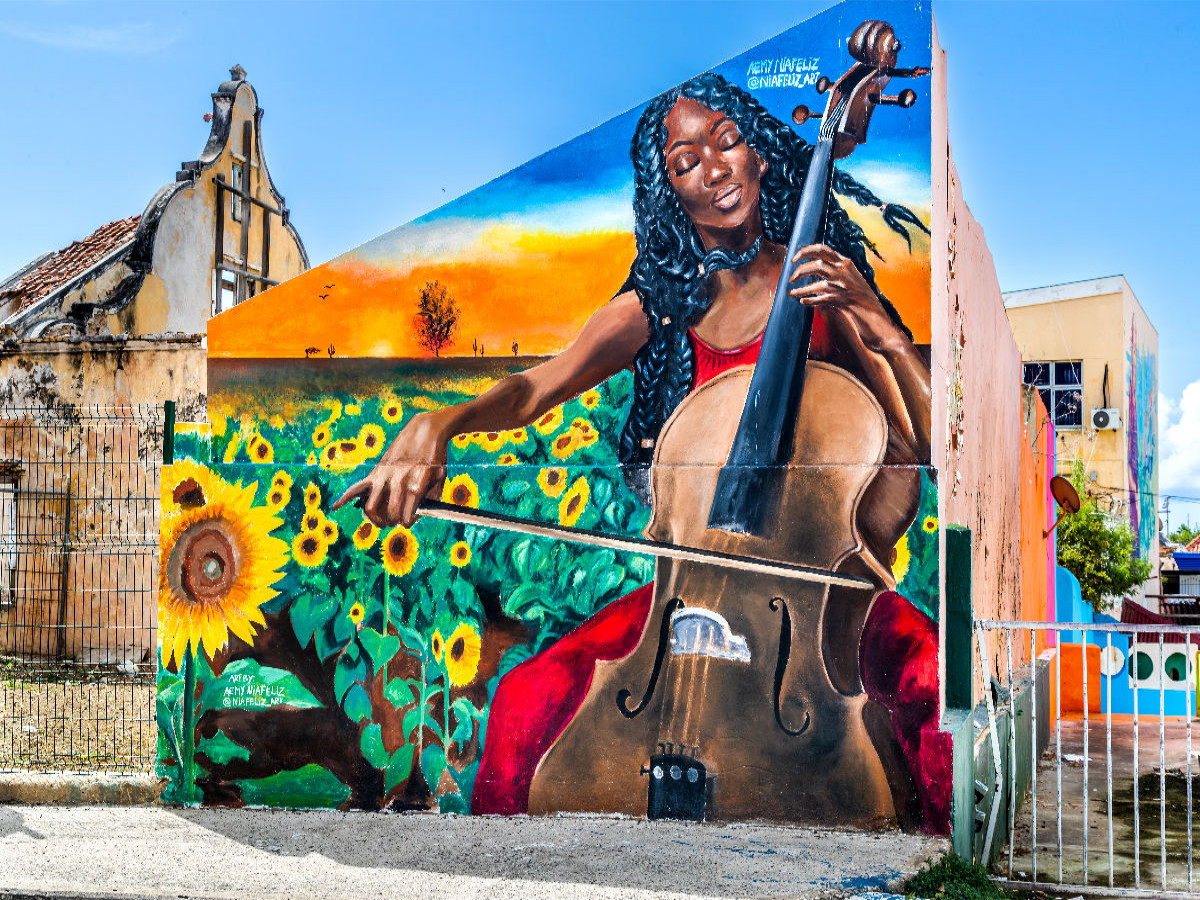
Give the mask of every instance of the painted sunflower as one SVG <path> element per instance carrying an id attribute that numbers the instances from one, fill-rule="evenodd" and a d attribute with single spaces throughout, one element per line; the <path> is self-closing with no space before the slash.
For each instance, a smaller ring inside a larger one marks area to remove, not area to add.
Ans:
<path id="1" fill-rule="evenodd" d="M 189 460 L 165 468 L 160 487 L 166 499 L 160 520 L 159 627 L 162 648 L 168 665 L 202 649 L 209 658 L 228 643 L 230 633 L 251 645 L 258 627 L 266 624 L 260 607 L 278 594 L 272 587 L 282 576 L 288 557 L 287 543 L 270 534 L 283 523 L 266 507 L 253 506 L 257 483 L 244 487 L 230 484 L 205 467 Z"/>
<path id="2" fill-rule="evenodd" d="M 306 459 L 306 464 L 311 466 L 317 464 L 317 458 L 314 452 L 309 452 Z"/>
<path id="3" fill-rule="evenodd" d="M 384 432 L 381 427 L 373 423 L 363 424 L 357 439 L 357 443 L 363 458 L 368 459 L 376 457 L 383 451 Z"/>
<path id="4" fill-rule="evenodd" d="M 542 468 L 537 478 L 537 482 L 546 496 L 556 498 L 562 494 L 566 486 L 567 469 L 559 467 Z"/>
<path id="5" fill-rule="evenodd" d="M 235 433 L 229 442 L 223 454 L 223 462 L 227 464 L 233 463 L 236 459 L 238 453 L 240 442 L 240 434 Z"/>
<path id="6" fill-rule="evenodd" d="M 272 487 L 280 487 L 288 489 L 292 488 L 293 480 L 290 474 L 285 470 L 280 469 L 272 478 Z"/>
<path id="7" fill-rule="evenodd" d="M 400 421 L 403 416 L 403 408 L 400 400 L 393 395 L 387 395 L 381 400 L 380 407 L 380 411 L 383 418 L 386 422 L 394 424 Z"/>
<path id="8" fill-rule="evenodd" d="M 319 508 L 313 507 L 308 507 L 301 519 L 301 531 L 317 534 L 325 523 L 326 519 L 325 515 Z"/>
<path id="9" fill-rule="evenodd" d="M 312 509 L 319 506 L 322 498 L 320 489 L 315 483 L 310 481 L 306 486 L 304 492 L 304 502 L 306 509 Z"/>
<path id="10" fill-rule="evenodd" d="M 327 518 L 321 525 L 319 530 L 316 532 L 324 542 L 331 545 L 337 541 L 340 535 L 340 529 L 337 523 Z"/>
<path id="11" fill-rule="evenodd" d="M 509 443 L 516 445 L 523 445 L 528 441 L 529 437 L 528 430 L 524 427 L 519 427 L 511 430 L 504 433 Z"/>
<path id="12" fill-rule="evenodd" d="M 341 401 L 335 398 L 328 398 L 323 401 L 323 406 L 330 411 L 327 422 L 331 424 L 341 418 L 343 407 Z"/>
<path id="13" fill-rule="evenodd" d="M 275 414 L 270 417 L 269 422 L 270 426 L 278 430 L 283 430 L 286 426 L 286 421 L 280 414 Z"/>
<path id="14" fill-rule="evenodd" d="M 450 547 L 449 560 L 452 565 L 460 568 L 466 565 L 470 562 L 472 555 L 470 546 L 464 541 L 458 541 Z"/>
<path id="15" fill-rule="evenodd" d="M 274 452 L 273 447 L 269 441 L 260 435 L 255 434 L 247 448 L 247 452 L 251 462 L 258 464 L 271 464 L 274 460 Z"/>
<path id="16" fill-rule="evenodd" d="M 590 487 L 585 477 L 580 476 L 561 498 L 559 506 L 559 518 L 560 524 L 566 527 L 574 526 L 577 522 L 586 508 L 590 498 Z"/>
<path id="17" fill-rule="evenodd" d="M 365 616 L 365 609 L 362 604 L 355 602 L 348 612 L 347 616 L 353 624 L 357 626 L 361 624 Z"/>
<path id="18" fill-rule="evenodd" d="M 601 396 L 598 390 L 590 389 L 582 394 L 579 399 L 584 408 L 589 409 L 595 408 L 601 402 Z"/>
<path id="19" fill-rule="evenodd" d="M 927 533 L 936 533 L 938 528 L 938 521 L 936 517 L 932 516 L 926 516 L 922 523 L 922 529 Z"/>
<path id="20" fill-rule="evenodd" d="M 359 404 L 348 404 L 344 407 L 344 411 L 347 416 L 357 416 L 361 414 L 361 408 Z"/>
<path id="21" fill-rule="evenodd" d="M 480 658 L 481 638 L 477 629 L 469 623 L 461 622 L 446 640 L 445 651 L 445 664 L 448 678 L 452 686 L 464 687 L 472 683 L 477 676 Z"/>
<path id="22" fill-rule="evenodd" d="M 503 466 L 508 466 L 517 465 L 520 460 L 515 454 L 509 453 L 504 453 L 497 460 L 497 464 Z"/>
<path id="23" fill-rule="evenodd" d="M 550 410 L 534 422 L 534 427 L 541 435 L 547 435 L 553 432 L 562 424 L 563 418 L 561 405 Z"/>
<path id="24" fill-rule="evenodd" d="M 290 491 L 287 487 L 276 485 L 272 485 L 268 492 L 266 499 L 266 507 L 276 513 L 280 512 L 290 501 Z"/>
<path id="25" fill-rule="evenodd" d="M 362 523 L 356 528 L 353 534 L 353 542 L 356 548 L 364 551 L 370 548 L 375 542 L 379 534 L 379 530 L 371 521 L 364 519 Z"/>
<path id="26" fill-rule="evenodd" d="M 468 433 L 462 433 L 454 436 L 451 440 L 451 444 L 457 449 L 464 450 L 469 447 L 472 442 L 471 435 Z"/>
<path id="27" fill-rule="evenodd" d="M 446 482 L 443 488 L 441 501 L 461 506 L 472 508 L 478 508 L 479 502 L 479 489 L 469 474 L 463 473 Z"/>
<path id="28" fill-rule="evenodd" d="M 312 437 L 313 446 L 319 449 L 328 444 L 332 437 L 332 432 L 327 423 L 321 423 L 314 431 Z"/>
<path id="29" fill-rule="evenodd" d="M 893 558 L 891 566 L 893 576 L 898 586 L 902 582 L 910 567 L 911 557 L 907 533 L 900 538 L 895 547 L 893 553 Z"/>
<path id="30" fill-rule="evenodd" d="M 507 444 L 507 438 L 504 432 L 484 432 L 479 442 L 481 447 L 488 453 L 496 453 Z"/>
<path id="31" fill-rule="evenodd" d="M 399 525 L 391 529 L 383 541 L 382 550 L 382 562 L 384 569 L 392 575 L 399 577 L 408 574 L 414 566 L 419 554 L 419 542 L 413 533 L 403 526 Z"/>
<path id="32" fill-rule="evenodd" d="M 578 439 L 579 446 L 584 447 L 590 446 L 598 441 L 599 434 L 588 420 L 581 418 L 577 418 L 572 422 L 571 429 L 576 435 Z"/>
<path id="33" fill-rule="evenodd" d="M 444 648 L 444 640 L 440 630 L 435 629 L 431 637 L 430 644 L 432 653 L 436 662 L 441 662 Z"/>
<path id="34" fill-rule="evenodd" d="M 302 531 L 292 541 L 292 556 L 302 567 L 311 568 L 321 565 L 327 558 L 329 545 L 322 541 L 318 535 L 312 532 Z"/>
<path id="35" fill-rule="evenodd" d="M 581 445 L 580 436 L 578 432 L 574 430 L 570 430 L 560 435 L 554 439 L 551 445 L 550 450 L 551 455 L 557 459 L 562 460 L 568 459 Z"/>
<path id="36" fill-rule="evenodd" d="M 224 437 L 227 429 L 227 420 L 225 416 L 218 411 L 210 411 L 211 433 L 213 437 Z"/>

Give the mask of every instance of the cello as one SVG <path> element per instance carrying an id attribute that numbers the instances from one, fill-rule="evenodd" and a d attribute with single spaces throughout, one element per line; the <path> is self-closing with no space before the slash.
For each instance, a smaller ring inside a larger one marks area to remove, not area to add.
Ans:
<path id="1" fill-rule="evenodd" d="M 530 813 L 590 810 L 679 819 L 752 819 L 868 825 L 896 818 L 887 764 L 875 749 L 861 687 L 845 663 L 846 643 L 854 642 L 877 591 L 894 586 L 886 555 L 913 519 L 919 495 L 919 471 L 886 472 L 889 423 L 873 394 L 849 370 L 807 359 L 813 311 L 787 296 L 795 252 L 822 236 L 835 162 L 864 142 L 872 111 L 879 103 L 911 107 L 916 93 L 882 94 L 890 78 L 927 74 L 928 70 L 896 68 L 900 44 L 889 24 L 870 20 L 856 29 L 847 46 L 856 63 L 835 85 L 823 77 L 816 87 L 831 94 L 822 116 L 797 106 L 794 121 L 822 118 L 820 138 L 814 148 L 758 362 L 726 371 L 688 395 L 664 425 L 656 443 L 651 487 L 654 513 L 645 535 L 658 544 L 702 549 L 713 557 L 700 560 L 659 557 L 650 616 L 634 649 L 621 659 L 598 663 L 587 697 L 534 773 L 529 798 Z M 720 558 L 779 560 L 842 577 L 802 580 L 723 564 Z"/>

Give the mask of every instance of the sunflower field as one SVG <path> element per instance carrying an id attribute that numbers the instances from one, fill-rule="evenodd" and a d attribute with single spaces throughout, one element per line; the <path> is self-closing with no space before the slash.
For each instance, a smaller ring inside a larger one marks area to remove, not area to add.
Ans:
<path id="1" fill-rule="evenodd" d="M 331 503 L 363 474 L 414 413 L 460 398 L 407 394 L 401 384 L 368 397 L 344 392 L 270 413 L 259 394 L 246 403 L 255 413 L 238 412 L 237 398 L 214 397 L 211 427 L 181 426 L 176 435 L 176 462 L 163 477 L 160 671 L 158 701 L 160 773 L 171 779 L 166 799 L 188 803 L 278 803 L 291 806 L 421 807 L 467 812 L 487 725 L 490 700 L 502 675 L 613 601 L 653 579 L 653 558 L 423 518 L 410 528 L 376 529 L 353 505 L 332 512 Z M 623 422 L 632 379 L 624 374 L 549 412 L 527 428 L 459 436 L 451 442 L 443 500 L 551 523 L 638 536 L 650 513 L 627 488 L 615 462 L 614 439 Z M 236 560 L 237 577 L 224 588 L 223 560 Z M 297 767 L 297 748 L 308 741 L 312 759 Z M 207 584 L 211 602 L 193 602 Z M 346 746 L 329 747 L 329 734 L 339 735 Z"/>

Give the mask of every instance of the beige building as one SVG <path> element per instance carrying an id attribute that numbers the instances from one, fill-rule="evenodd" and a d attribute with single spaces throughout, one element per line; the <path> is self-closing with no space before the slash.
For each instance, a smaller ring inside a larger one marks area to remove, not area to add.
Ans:
<path id="1" fill-rule="evenodd" d="M 1036 386 L 1055 422 L 1058 472 L 1068 475 L 1076 459 L 1082 461 L 1088 485 L 1103 510 L 1130 523 L 1137 537 L 1140 556 L 1158 563 L 1157 332 L 1124 276 L 1120 275 L 1003 294 L 1008 317 L 1022 357 L 1025 383 Z M 1154 594 L 1158 589 L 1149 583 L 1146 590 Z"/>
<path id="2" fill-rule="evenodd" d="M 151 659 L 156 608 L 158 482 L 164 401 L 175 400 L 180 421 L 204 421 L 207 401 L 206 331 L 211 316 L 309 268 L 306 253 L 283 197 L 271 179 L 262 151 L 262 109 L 240 65 L 212 96 L 211 133 L 201 153 L 154 195 L 142 213 L 109 223 L 63 249 L 43 255 L 0 282 L 0 655 L 28 655 L 91 663 L 139 664 Z"/>

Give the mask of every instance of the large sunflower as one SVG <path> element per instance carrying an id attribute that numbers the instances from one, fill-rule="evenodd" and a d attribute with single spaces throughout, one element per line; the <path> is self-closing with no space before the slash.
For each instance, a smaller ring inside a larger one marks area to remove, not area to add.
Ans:
<path id="1" fill-rule="evenodd" d="M 266 625 L 260 607 L 278 594 L 271 586 L 281 578 L 288 558 L 287 544 L 270 533 L 283 523 L 268 508 L 253 505 L 257 482 L 245 488 L 230 484 L 205 467 L 189 460 L 166 467 L 160 483 L 164 501 L 161 517 L 159 593 L 159 633 L 167 665 L 201 649 L 210 658 L 228 642 L 230 632 L 248 644 L 253 642 L 257 626 Z"/>
<path id="2" fill-rule="evenodd" d="M 388 394 L 381 399 L 380 406 L 380 413 L 385 421 L 393 424 L 399 422 L 403 417 L 403 407 L 400 400 L 393 395 Z"/>
<path id="3" fill-rule="evenodd" d="M 470 562 L 472 555 L 470 546 L 464 541 L 458 541 L 450 547 L 449 560 L 452 565 L 460 568 L 466 565 Z"/>
<path id="4" fill-rule="evenodd" d="M 441 501 L 465 507 L 477 508 L 479 504 L 479 491 L 477 485 L 468 474 L 463 473 L 446 482 L 443 488 Z"/>
<path id="5" fill-rule="evenodd" d="M 355 530 L 353 534 L 353 541 L 355 546 L 360 550 L 367 550 L 374 544 L 379 534 L 379 530 L 373 523 L 365 518 Z"/>
<path id="6" fill-rule="evenodd" d="M 290 490 L 285 486 L 273 484 L 268 491 L 266 499 L 266 506 L 273 512 L 280 512 L 290 501 Z"/>
<path id="7" fill-rule="evenodd" d="M 478 673 L 481 645 L 481 638 L 477 629 L 469 623 L 461 622 L 445 642 L 445 665 L 450 684 L 457 687 L 464 687 L 473 682 Z"/>
<path id="8" fill-rule="evenodd" d="M 585 477 L 580 476 L 562 497 L 559 506 L 559 518 L 560 524 L 566 527 L 574 526 L 577 522 L 586 508 L 590 499 L 590 487 Z"/>
<path id="9" fill-rule="evenodd" d="M 398 577 L 408 574 L 412 569 L 417 559 L 419 552 L 419 542 L 413 533 L 406 527 L 399 525 L 391 529 L 383 541 L 381 555 L 384 569 L 391 574 Z"/>
<path id="10" fill-rule="evenodd" d="M 581 443 L 579 432 L 572 429 L 557 436 L 551 444 L 550 451 L 551 455 L 560 460 L 568 459 L 579 447 Z"/>
<path id="11" fill-rule="evenodd" d="M 269 441 L 260 435 L 255 434 L 247 448 L 247 452 L 252 463 L 261 464 L 271 464 L 274 460 L 274 452 L 273 447 Z"/>
<path id="12" fill-rule="evenodd" d="M 311 568 L 321 565 L 327 558 L 329 544 L 323 541 L 318 533 L 303 531 L 292 540 L 292 553 L 295 560 L 301 565 L 307 568 Z"/>
<path id="13" fill-rule="evenodd" d="M 496 453 L 507 444 L 507 436 L 505 432 L 493 432 L 484 432 L 479 442 L 481 447 L 488 453 Z"/>

